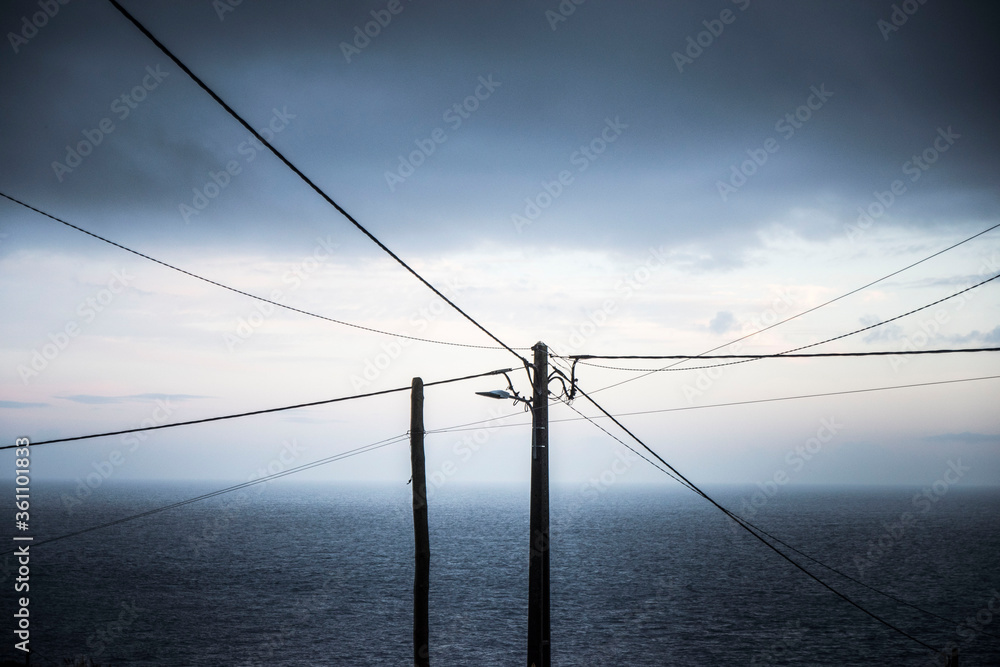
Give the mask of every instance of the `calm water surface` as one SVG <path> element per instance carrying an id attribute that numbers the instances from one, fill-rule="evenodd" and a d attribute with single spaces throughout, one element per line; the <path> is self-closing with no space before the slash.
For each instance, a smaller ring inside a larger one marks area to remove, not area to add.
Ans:
<path id="1" fill-rule="evenodd" d="M 411 665 L 412 521 L 408 486 L 358 486 L 270 483 L 33 549 L 31 577 L 32 646 L 53 665 L 79 655 L 112 665 Z M 932 665 L 925 650 L 858 611 L 794 569 L 692 494 L 660 488 L 612 489 L 601 495 L 562 487 L 552 489 L 552 663 L 562 665 Z M 760 509 L 753 521 L 796 547 L 862 581 L 957 622 L 928 618 L 813 565 L 817 573 L 866 607 L 933 646 L 962 645 L 962 665 L 1000 665 L 1000 627 L 1000 491 L 953 489 L 925 512 L 912 500 L 916 489 L 783 489 Z M 519 665 L 524 663 L 527 607 L 528 489 L 455 487 L 443 488 L 430 502 L 432 665 Z M 159 484 L 105 487 L 69 512 L 59 498 L 74 487 L 50 485 L 32 497 L 36 541 L 181 500 L 219 487 Z M 718 500 L 735 509 L 754 489 L 715 488 Z M 12 558 L 2 557 L 6 601 L 13 584 Z M 9 640 L 1 655 L 15 656 Z"/>

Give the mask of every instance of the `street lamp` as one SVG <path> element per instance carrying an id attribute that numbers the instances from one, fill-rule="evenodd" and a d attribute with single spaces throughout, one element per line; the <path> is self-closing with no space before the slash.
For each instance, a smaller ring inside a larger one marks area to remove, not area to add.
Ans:
<path id="1" fill-rule="evenodd" d="M 512 399 L 516 397 L 504 390 L 490 390 L 492 391 L 474 392 L 479 395 L 496 399 Z"/>

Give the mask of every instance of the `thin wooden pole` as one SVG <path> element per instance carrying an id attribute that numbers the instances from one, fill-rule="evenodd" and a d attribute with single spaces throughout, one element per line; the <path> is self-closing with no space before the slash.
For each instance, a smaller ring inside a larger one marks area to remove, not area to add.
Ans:
<path id="1" fill-rule="evenodd" d="M 412 379 L 411 392 L 411 411 L 410 430 L 412 485 L 412 501 L 414 525 L 415 552 L 413 636 L 414 646 L 414 666 L 419 667 L 429 667 L 429 581 L 430 555 L 425 472 L 423 406 L 423 383 L 421 378 L 417 377 Z"/>

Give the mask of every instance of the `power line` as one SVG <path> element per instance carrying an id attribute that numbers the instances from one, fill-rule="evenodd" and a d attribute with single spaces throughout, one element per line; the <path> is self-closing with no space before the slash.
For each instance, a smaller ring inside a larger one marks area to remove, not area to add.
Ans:
<path id="1" fill-rule="evenodd" d="M 282 477 L 388 446 L 408 439 L 408 434 L 403 434 L 398 436 L 357 448 L 252 480 L 153 509 L 66 534 L 32 543 L 32 547 L 38 546 L 121 524 L 161 512 L 193 503 Z M 0 552 L 0 555 L 13 554 L 14 550 L 4 552 Z"/>
<path id="2" fill-rule="evenodd" d="M 739 525 L 765 545 L 806 575 L 856 608 L 885 626 L 932 651 L 937 651 L 934 647 L 917 638 L 863 607 L 849 597 L 835 589 L 762 537 L 740 518 L 721 505 L 698 487 L 667 462 L 584 391 L 577 384 L 576 390 L 627 434 L 688 486 L 688 487 L 735 521 Z"/>
<path id="3" fill-rule="evenodd" d="M 839 296 L 754 332 L 748 334 L 708 351 L 711 352 L 744 339 L 758 334 L 778 326 L 852 295 L 942 254 L 1000 227 L 1000 222 L 963 240 L 893 272 Z"/>
<path id="4" fill-rule="evenodd" d="M 714 408 L 803 399 L 873 392 L 968 382 L 995 379 L 1000 379 L 1000 375 L 937 381 L 919 383 L 829 392 L 758 399 L 703 405 L 686 406 L 651 410 L 617 413 L 614 417 L 620 417 Z M 426 431 L 428 434 L 472 430 L 475 425 L 509 417 L 517 416 L 521 413 L 513 413 L 501 417 L 483 420 L 446 428 Z M 521 422 L 514 424 L 497 424 L 494 428 L 521 426 L 528 426 L 531 422 Z M 566 418 L 564 419 L 550 419 L 550 423 L 580 421 L 580 418 Z M 593 418 L 605 418 L 600 415 Z"/>
<path id="5" fill-rule="evenodd" d="M 589 354 L 579 355 L 569 355 L 564 358 L 573 360 L 587 366 L 612 370 L 631 371 L 660 372 L 674 370 L 694 370 L 698 367 L 642 369 L 620 367 L 591 363 L 589 359 L 625 359 L 640 360 L 695 359 L 745 359 L 750 360 L 765 359 L 839 357 L 889 356 L 932 354 L 990 352 L 1000 351 L 1000 347 L 983 348 L 945 349 L 896 351 L 847 352 L 843 353 L 790 353 L 731 355 L 593 355 Z"/>
<path id="6" fill-rule="evenodd" d="M 740 516 L 742 522 L 771 539 L 803 557 L 847 579 L 891 600 L 916 610 L 924 614 L 949 623 L 959 624 L 958 621 L 944 617 L 892 595 L 854 578 L 838 569 L 824 563 L 800 550 L 750 522 L 750 521 Z M 699 492 L 666 469 L 661 467 L 600 425 L 595 421 L 578 410 L 567 400 L 561 399 L 564 404 L 593 425 L 644 460 L 655 468 L 686 488 L 697 493 Z M 984 633 L 993 636 L 989 633 Z"/>
<path id="7" fill-rule="evenodd" d="M 705 351 L 703 354 L 708 354 L 771 329 L 852 295 L 951 250 L 1000 227 L 1000 222 L 965 239 L 902 268 L 839 296 L 753 332 L 744 335 L 728 342 Z M 598 389 L 591 393 L 597 393 L 647 376 L 656 371 L 651 371 Z M 679 361 L 665 368 L 669 368 L 678 365 L 684 362 Z"/>
<path id="8" fill-rule="evenodd" d="M 951 624 L 960 625 L 960 621 L 942 616 L 874 587 L 859 580 L 838 569 L 828 565 L 811 556 L 746 520 L 740 518 L 756 530 L 805 558 L 857 584 L 889 599 L 927 615 Z M 982 633 L 990 636 L 999 637 L 982 629 Z"/>
<path id="9" fill-rule="evenodd" d="M 42 445 L 126 434 L 184 426 L 279 412 L 307 407 L 311 407 L 411 390 L 411 386 L 406 386 L 363 394 L 272 408 L 187 421 L 86 435 L 54 439 L 31 443 L 31 447 Z M 507 373 L 515 369 L 509 368 L 484 373 L 425 383 L 424 387 L 451 383 L 470 379 Z M 0 446 L 0 450 L 11 449 L 18 447 L 18 445 Z"/>
<path id="10" fill-rule="evenodd" d="M 888 319 L 862 328 L 821 341 L 789 350 L 780 354 L 782 355 L 817 346 L 847 337 L 890 323 L 894 321 L 921 311 L 931 307 L 995 280 L 1000 277 L 1000 273 L 993 276 L 971 286 L 950 295 L 937 300 L 933 302 Z"/>
<path id="11" fill-rule="evenodd" d="M 777 353 L 772 354 L 696 355 L 594 355 L 590 354 L 578 355 L 568 355 L 562 358 L 569 359 L 647 359 L 651 360 L 660 359 L 714 359 L 737 358 L 763 358 L 824 357 L 861 356 L 926 354 L 973 352 L 1000 351 L 1000 347 L 991 347 L 987 348 L 971 348 L 895 351 L 881 351 L 834 353 L 811 353 L 799 354 Z"/>
<path id="12" fill-rule="evenodd" d="M 531 365 L 528 361 L 463 310 L 412 268 L 361 224 L 269 142 L 218 95 L 198 77 L 142 24 L 121 6 L 117 0 L 108 1 L 143 34 L 152 42 L 214 100 L 303 181 L 381 249 L 449 305 L 502 347 L 521 360 L 527 368 Z"/>
<path id="13" fill-rule="evenodd" d="M 560 398 L 561 402 L 579 415 L 579 419 L 586 420 L 610 437 L 629 450 L 666 475 L 686 488 L 693 490 L 690 486 L 666 469 L 662 468 L 644 455 L 618 437 L 607 430 L 591 418 L 585 415 L 574 406 L 566 398 Z"/>
<path id="14" fill-rule="evenodd" d="M 817 342 L 802 346 L 771 355 L 750 356 L 735 355 L 744 360 L 675 369 L 681 361 L 663 368 L 651 370 L 639 376 L 599 389 L 601 391 L 645 376 L 656 372 L 694 370 L 708 369 L 726 366 L 743 364 L 763 358 L 770 358 L 789 355 L 795 352 L 821 345 L 854 335 L 884 325 L 934 306 L 999 278 L 1000 273 L 973 285 L 943 298 L 880 322 Z M 690 358 L 701 358 L 700 354 Z M 859 353 L 851 356 L 861 356 Z"/>
<path id="15" fill-rule="evenodd" d="M 229 286 L 178 267 L 127 247 L 118 243 L 66 221 L 19 200 L 0 191 L 1 196 L 32 211 L 96 239 L 142 258 L 201 281 L 243 296 L 287 310 L 341 325 L 379 334 L 428 343 L 460 347 L 482 349 L 504 349 L 496 346 L 478 345 L 436 340 L 385 331 L 332 318 L 284 304 Z M 529 348 L 514 348 L 518 349 L 531 349 Z"/>

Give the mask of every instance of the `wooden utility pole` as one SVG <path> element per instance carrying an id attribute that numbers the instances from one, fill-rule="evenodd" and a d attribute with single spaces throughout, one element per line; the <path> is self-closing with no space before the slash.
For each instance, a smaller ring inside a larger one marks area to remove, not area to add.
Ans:
<path id="1" fill-rule="evenodd" d="M 529 595 L 527 663 L 528 667 L 550 667 L 549 562 L 549 485 L 548 462 L 548 354 L 546 345 L 539 341 L 532 349 L 534 353 L 534 366 L 532 408 L 532 445 L 530 511 Z"/>
<path id="2" fill-rule="evenodd" d="M 415 549 L 413 638 L 414 644 L 414 666 L 419 667 L 429 667 L 429 580 L 430 558 L 426 489 L 424 448 L 423 399 L 423 383 L 421 378 L 417 377 L 412 379 L 411 392 L 411 409 L 410 432 L 412 480 L 412 501 L 414 525 Z"/>

